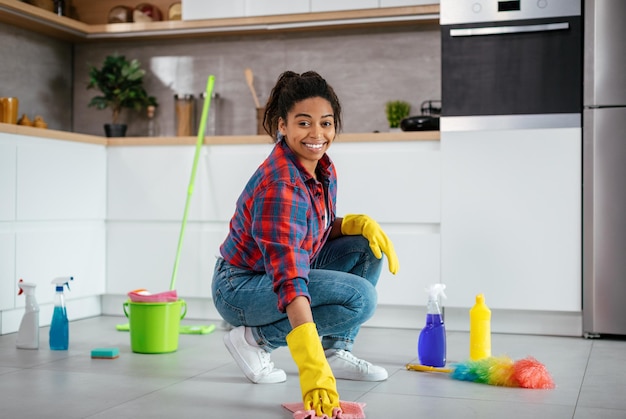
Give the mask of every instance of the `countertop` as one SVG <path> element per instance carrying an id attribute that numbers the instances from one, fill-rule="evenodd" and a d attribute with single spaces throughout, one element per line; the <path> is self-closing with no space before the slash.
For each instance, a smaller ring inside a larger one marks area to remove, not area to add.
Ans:
<path id="1" fill-rule="evenodd" d="M 6 133 L 50 139 L 70 141 L 110 146 L 165 145 L 195 145 L 198 137 L 124 137 L 112 138 L 76 133 L 9 124 L 0 123 L 0 133 Z M 439 141 L 440 137 L 439 131 L 416 131 L 414 132 L 390 132 L 368 133 L 343 133 L 337 136 L 337 142 L 391 142 L 414 141 Z M 250 144 L 268 144 L 272 142 L 271 138 L 266 135 L 242 135 L 238 136 L 206 136 L 203 143 L 207 145 Z"/>

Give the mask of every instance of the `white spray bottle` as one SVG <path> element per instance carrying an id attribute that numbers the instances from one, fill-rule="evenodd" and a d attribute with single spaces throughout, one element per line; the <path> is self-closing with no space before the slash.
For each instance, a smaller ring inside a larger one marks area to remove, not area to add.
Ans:
<path id="1" fill-rule="evenodd" d="M 18 295 L 25 294 L 25 312 L 21 321 L 17 336 L 16 347 L 20 349 L 39 349 L 39 307 L 35 295 L 36 284 L 32 283 L 24 282 L 22 278 L 18 283 L 19 290 Z"/>

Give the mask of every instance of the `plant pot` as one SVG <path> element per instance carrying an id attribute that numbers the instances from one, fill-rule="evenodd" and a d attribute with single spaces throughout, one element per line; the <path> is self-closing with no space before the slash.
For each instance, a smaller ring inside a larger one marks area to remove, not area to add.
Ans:
<path id="1" fill-rule="evenodd" d="M 107 137 L 125 137 L 127 128 L 127 124 L 104 124 L 104 128 L 106 136 Z"/>

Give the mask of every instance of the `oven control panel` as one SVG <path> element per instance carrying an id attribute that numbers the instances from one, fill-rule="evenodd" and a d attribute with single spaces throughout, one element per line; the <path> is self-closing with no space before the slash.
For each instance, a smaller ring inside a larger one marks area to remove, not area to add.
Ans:
<path id="1" fill-rule="evenodd" d="M 440 0 L 440 24 L 444 25 L 487 22 L 507 21 L 572 16 L 581 16 L 582 7 L 581 0 Z"/>

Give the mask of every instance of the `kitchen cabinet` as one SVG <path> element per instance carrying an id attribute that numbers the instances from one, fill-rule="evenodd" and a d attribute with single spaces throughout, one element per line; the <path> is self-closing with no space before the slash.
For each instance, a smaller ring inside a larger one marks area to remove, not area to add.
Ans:
<path id="1" fill-rule="evenodd" d="M 225 2 L 218 0 L 186 0 L 182 2 L 182 14 L 183 20 L 190 20 L 246 17 L 308 13 L 311 11 L 310 6 L 310 0 L 294 0 L 287 2 L 279 2 L 272 0 L 232 0 L 229 2 Z"/>
<path id="2" fill-rule="evenodd" d="M 448 286 L 444 306 L 449 330 L 468 330 L 467 311 L 477 292 L 484 292 L 493 311 L 493 332 L 580 335 L 580 325 L 580 236 L 579 210 L 580 188 L 573 180 L 579 176 L 580 142 L 571 141 L 581 130 L 555 129 L 546 133 L 497 131 L 480 133 L 475 142 L 449 136 L 457 147 L 449 148 L 438 142 L 438 133 L 342 134 L 330 151 L 339 173 L 338 213 L 364 212 L 378 220 L 393 241 L 400 260 L 400 272 L 394 276 L 384 269 L 378 286 L 379 308 L 368 326 L 422 328 L 427 286 L 440 281 Z M 167 289 L 170 283 L 195 145 L 195 137 L 111 139 L 1 124 L 0 139 L 0 191 L 16 196 L 0 226 L 0 334 L 16 331 L 23 311 L 23 301 L 14 297 L 18 277 L 37 281 L 43 326 L 51 318 L 50 276 L 70 274 L 82 279 L 74 283 L 68 297 L 73 319 L 101 314 L 121 315 L 126 293 L 132 288 Z M 249 176 L 272 149 L 265 136 L 207 137 L 202 152 L 184 240 L 176 287 L 189 306 L 188 318 L 218 319 L 210 299 L 210 280 L 218 247 L 225 236 L 236 199 Z M 53 195 L 67 200 L 69 204 L 50 202 Z"/>
<path id="3" fill-rule="evenodd" d="M 67 297 L 70 314 L 70 319 L 100 314 L 100 295 L 105 292 L 105 246 L 106 236 L 105 213 L 105 193 L 106 151 L 104 145 L 42 139 L 37 137 L 0 132 L 0 192 L 3 197 L 0 225 L 0 307 L 1 312 L 0 334 L 16 331 L 23 313 L 24 299 L 17 297 L 17 282 L 20 278 L 37 284 L 37 299 L 41 307 L 40 325 L 49 324 L 52 312 L 53 289 L 49 282 L 56 276 L 72 275 L 77 279 Z M 64 134 L 50 132 L 52 136 Z M 42 131 L 33 128 L 25 131 Z"/>
<path id="4" fill-rule="evenodd" d="M 109 9 L 120 4 L 111 0 L 96 2 L 89 0 L 76 0 L 72 2 L 80 20 L 71 19 L 16 0 L 0 0 L 0 21 L 57 38 L 74 42 L 83 42 L 93 40 L 135 39 L 144 38 L 173 38 L 231 34 L 237 35 L 254 34 L 282 31 L 295 31 L 303 29 L 328 28 L 338 29 L 343 28 L 403 24 L 414 21 L 428 23 L 438 21 L 439 4 L 425 4 L 395 7 L 381 7 L 373 9 L 345 10 L 314 13 L 295 13 L 274 15 L 219 18 L 188 21 L 171 21 L 107 24 L 106 19 Z M 172 1 L 166 0 L 156 0 L 152 2 L 163 11 L 167 10 Z M 135 5 L 141 2 L 137 1 L 128 5 Z"/>
<path id="5" fill-rule="evenodd" d="M 442 132 L 442 200 L 441 233 L 442 282 L 448 286 L 447 307 L 471 307 L 475 294 L 484 293 L 491 309 L 539 311 L 556 311 L 581 314 L 581 128 L 533 129 Z"/>
<path id="6" fill-rule="evenodd" d="M 101 137 L 4 124 L 0 124 L 0 192 L 5 199 L 0 204 L 0 334 L 16 332 L 23 312 L 24 300 L 15 297 L 17 291 L 16 282 L 20 277 L 36 283 L 41 326 L 48 325 L 52 312 L 51 278 L 61 275 L 73 275 L 76 280 L 67 296 L 70 319 L 106 314 L 121 315 L 121 303 L 129 289 L 143 287 L 160 291 L 168 287 L 174 260 L 195 145 L 196 137 L 105 139 Z M 206 137 L 200 162 L 176 287 L 180 294 L 188 298 L 190 314 L 197 318 L 217 318 L 208 299 L 210 295 L 210 279 L 218 247 L 224 237 L 236 198 L 251 174 L 273 147 L 266 136 Z M 418 133 L 342 134 L 336 145 L 344 161 L 350 162 L 351 149 L 357 146 L 365 152 L 367 163 L 381 150 L 388 153 L 384 160 L 389 173 L 395 165 L 388 158 L 411 150 L 414 157 L 425 151 L 428 161 L 436 154 L 438 132 Z M 426 248 L 436 252 L 438 245 L 427 241 L 438 234 L 435 225 L 404 227 L 410 224 L 409 211 L 405 213 L 403 225 L 388 226 L 397 230 L 393 238 L 413 246 L 406 256 Z M 409 203 L 438 189 L 432 186 L 422 187 L 403 202 Z M 346 188 L 354 191 L 361 185 L 358 175 L 346 176 Z M 413 234 L 435 233 L 417 246 Z M 435 258 L 428 258 L 430 275 L 437 275 Z M 391 301 L 400 294 L 392 289 L 383 301 Z M 370 175 L 379 190 L 386 180 Z M 425 178 L 438 179 L 413 168 L 412 173 Z M 357 165 L 346 163 L 346 172 L 363 169 Z M 385 206 L 365 208 L 382 215 Z M 422 214 L 433 214 L 433 206 Z"/>
<path id="7" fill-rule="evenodd" d="M 438 141 L 335 143 L 329 152 L 337 167 L 339 178 L 338 214 L 365 213 L 378 220 L 393 240 L 401 261 L 401 271 L 394 277 L 385 269 L 379 285 L 379 303 L 390 305 L 423 304 L 415 299 L 428 284 L 439 281 L 439 236 L 440 170 Z M 166 289 L 172 271 L 194 150 L 191 146 L 169 146 L 157 147 L 124 146 L 108 148 L 107 293 L 124 294 L 133 288 Z M 203 147 L 188 218 L 177 282 L 177 292 L 184 297 L 210 297 L 210 280 L 219 246 L 225 237 L 236 200 L 250 176 L 272 149 L 272 144 L 252 145 L 212 145 Z"/>

